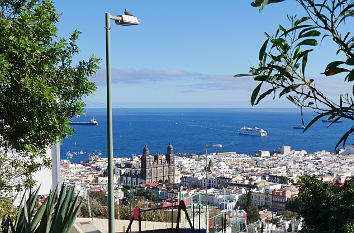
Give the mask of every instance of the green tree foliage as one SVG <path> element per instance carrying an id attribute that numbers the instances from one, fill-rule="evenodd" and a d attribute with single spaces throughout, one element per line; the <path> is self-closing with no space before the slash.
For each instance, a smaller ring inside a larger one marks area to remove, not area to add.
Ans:
<path id="1" fill-rule="evenodd" d="M 287 210 L 283 212 L 282 215 L 285 220 L 290 220 L 294 218 L 297 218 L 298 217 L 298 213 L 291 211 Z"/>
<path id="2" fill-rule="evenodd" d="M 103 191 L 93 191 L 91 192 L 90 193 L 90 198 L 93 199 L 97 200 L 99 202 L 104 206 L 107 206 L 107 197 L 105 192 Z"/>
<path id="3" fill-rule="evenodd" d="M 12 214 L 13 211 L 14 213 L 14 206 L 12 204 L 11 200 L 10 200 L 6 198 L 0 198 L 0 220 L 7 216 Z M 0 229 L 1 231 L 1 227 Z"/>
<path id="4" fill-rule="evenodd" d="M 77 64 L 73 64 L 73 56 L 79 52 L 77 41 L 80 31 L 74 31 L 68 40 L 57 35 L 57 29 L 55 25 L 59 20 L 59 16 L 50 0 L 0 0 L 0 133 L 1 137 L 0 147 L 15 151 L 21 156 L 8 162 L 7 152 L 0 152 L 0 166 L 10 166 L 27 179 L 32 172 L 49 163 L 48 159 L 44 158 L 45 151 L 51 144 L 68 136 L 74 131 L 68 124 L 72 116 L 82 114 L 84 105 L 83 98 L 94 91 L 96 87 L 92 82 L 88 81 L 88 77 L 94 75 L 98 67 L 98 59 L 93 56 L 86 60 L 79 61 Z M 13 188 L 0 176 L 0 190 L 6 188 Z M 26 184 L 32 184 L 28 179 Z"/>
<path id="5" fill-rule="evenodd" d="M 118 208 L 118 205 L 115 205 L 116 209 L 115 208 L 116 217 L 117 219 L 128 220 L 131 218 L 130 213 L 130 209 L 128 205 L 120 205 Z"/>
<path id="6" fill-rule="evenodd" d="M 84 202 L 82 202 L 82 205 L 80 209 L 79 217 L 90 217 L 90 213 L 89 209 L 90 211 L 88 204 Z"/>
<path id="7" fill-rule="evenodd" d="M 247 221 L 248 223 L 252 223 L 258 221 L 260 217 L 259 211 L 258 207 L 252 204 L 251 204 L 246 208 L 247 216 Z"/>
<path id="8" fill-rule="evenodd" d="M 310 233 L 314 232 L 333 233 L 352 232 L 354 224 L 354 179 L 349 179 L 342 185 L 323 182 L 314 177 L 305 176 L 300 179 L 300 185 L 299 195 L 297 199 L 300 209 L 300 216 L 304 218 L 304 227 L 302 232 Z"/>
<path id="9" fill-rule="evenodd" d="M 299 201 L 297 199 L 293 199 L 290 201 L 286 202 L 286 208 L 288 211 L 295 212 L 299 214 L 300 212 Z"/>
<path id="10" fill-rule="evenodd" d="M 280 183 L 283 184 L 288 184 L 289 182 L 289 178 L 285 176 L 280 176 Z"/>
<path id="11" fill-rule="evenodd" d="M 248 189 L 246 195 L 244 195 L 244 197 L 241 203 L 240 202 L 240 207 L 244 210 L 246 210 L 252 203 L 252 194 L 251 190 L 253 187 L 253 185 L 251 183 L 253 182 L 252 177 L 249 181 L 248 185 Z"/>
<path id="12" fill-rule="evenodd" d="M 330 119 L 336 122 L 342 118 L 354 120 L 354 106 L 353 95 L 354 90 L 350 93 L 339 93 L 336 100 L 331 99 L 322 92 L 316 85 L 316 81 L 307 74 L 306 69 L 309 57 L 314 50 L 319 48 L 319 42 L 327 37 L 332 39 L 333 42 L 338 48 L 337 54 L 334 54 L 334 60 L 328 64 L 323 64 L 323 73 L 326 79 L 330 76 L 337 75 L 345 77 L 344 82 L 353 87 L 351 83 L 354 79 L 354 38 L 350 32 L 343 31 L 342 25 L 354 15 L 354 4 L 352 0 L 295 0 L 302 6 L 306 13 L 303 17 L 295 17 L 288 16 L 290 26 L 279 25 L 278 29 L 274 35 L 265 34 L 267 38 L 259 52 L 259 65 L 251 68 L 249 74 L 239 74 L 234 76 L 250 76 L 259 83 L 252 93 L 251 100 L 251 105 L 257 105 L 264 97 L 271 95 L 274 99 L 277 95 L 280 97 L 286 96 L 288 100 L 301 107 L 315 110 L 319 114 L 308 123 L 304 130 L 305 131 L 314 123 L 321 118 Z M 260 8 L 260 12 L 267 4 L 282 2 L 285 0 L 255 0 L 251 5 Z M 337 147 L 342 143 L 344 145 L 349 136 L 354 132 L 354 127 L 351 127 L 339 140 L 336 146 Z M 267 88 L 264 92 L 260 89 Z"/>
<path id="13" fill-rule="evenodd" d="M 240 204 L 240 207 L 247 212 L 247 219 L 248 223 L 252 223 L 258 220 L 259 220 L 260 216 L 258 207 L 256 205 L 252 204 L 252 188 L 254 188 L 253 181 L 253 180 L 254 179 L 250 178 L 248 186 L 248 190 L 243 200 Z"/>

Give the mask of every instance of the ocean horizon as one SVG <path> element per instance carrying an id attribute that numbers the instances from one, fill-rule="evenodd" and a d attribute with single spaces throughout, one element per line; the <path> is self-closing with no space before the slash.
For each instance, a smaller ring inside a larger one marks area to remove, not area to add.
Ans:
<path id="1" fill-rule="evenodd" d="M 254 155 L 260 150 L 276 151 L 281 145 L 288 145 L 297 150 L 304 150 L 311 152 L 326 150 L 332 152 L 337 142 L 352 125 L 351 121 L 344 119 L 342 123 L 337 123 L 328 128 L 328 123 L 324 123 L 320 120 L 308 129 L 305 133 L 292 127 L 301 125 L 301 118 L 299 109 L 295 108 L 113 108 L 113 149 L 114 157 L 128 157 L 141 154 L 145 144 L 150 148 L 150 154 L 161 153 L 165 154 L 169 142 L 173 145 L 175 154 L 182 153 L 205 154 L 205 145 L 222 144 L 223 148 L 212 148 L 207 152 L 233 152 L 244 154 Z M 75 133 L 70 137 L 62 141 L 61 150 L 61 159 L 69 159 L 75 163 L 88 160 L 88 156 L 97 155 L 107 158 L 107 123 L 106 108 L 85 108 L 86 114 L 78 118 L 73 117 L 72 121 L 90 121 L 93 117 L 99 122 L 98 126 L 88 126 L 74 125 Z M 268 135 L 263 137 L 239 135 L 238 131 L 242 126 L 251 127 L 257 126 L 267 131 Z M 309 111 L 304 111 L 303 117 L 306 125 L 317 113 Z M 347 139 L 347 146 L 353 142 L 353 134 Z"/>

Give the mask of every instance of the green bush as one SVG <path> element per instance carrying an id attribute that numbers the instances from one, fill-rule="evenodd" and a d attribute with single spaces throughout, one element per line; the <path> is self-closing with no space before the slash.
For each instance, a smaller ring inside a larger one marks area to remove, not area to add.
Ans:
<path id="1" fill-rule="evenodd" d="M 3 233 L 58 233 L 56 232 L 64 233 L 69 233 L 76 218 L 79 212 L 81 204 L 78 200 L 78 196 L 74 197 L 74 188 L 67 189 L 65 186 L 62 186 L 59 196 L 57 190 L 51 192 L 41 205 L 39 206 L 38 192 L 39 188 L 34 192 L 30 192 L 26 201 L 24 201 L 26 194 L 23 197 L 21 202 L 22 204 L 18 207 L 14 219 L 9 215 L 2 221 L 1 226 Z"/>

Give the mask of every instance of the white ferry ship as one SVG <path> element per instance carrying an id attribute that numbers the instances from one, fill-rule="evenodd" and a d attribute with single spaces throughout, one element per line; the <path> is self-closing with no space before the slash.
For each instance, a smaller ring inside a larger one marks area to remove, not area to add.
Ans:
<path id="1" fill-rule="evenodd" d="M 245 127 L 243 127 L 238 131 L 240 135 L 244 135 L 259 136 L 267 136 L 267 132 L 264 130 L 260 128 L 256 127 L 251 128 L 249 127 L 243 126 Z"/>
<path id="2" fill-rule="evenodd" d="M 69 125 L 81 125 L 92 126 L 96 126 L 98 125 L 98 121 L 97 120 L 93 118 L 90 122 L 69 122 Z"/>

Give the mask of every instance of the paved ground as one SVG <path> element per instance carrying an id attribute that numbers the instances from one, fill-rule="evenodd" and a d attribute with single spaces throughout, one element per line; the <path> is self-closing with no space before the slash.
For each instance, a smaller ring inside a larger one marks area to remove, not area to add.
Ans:
<path id="1" fill-rule="evenodd" d="M 91 222 L 78 222 L 80 223 L 76 223 L 80 230 L 84 233 L 103 233 L 97 229 Z"/>

